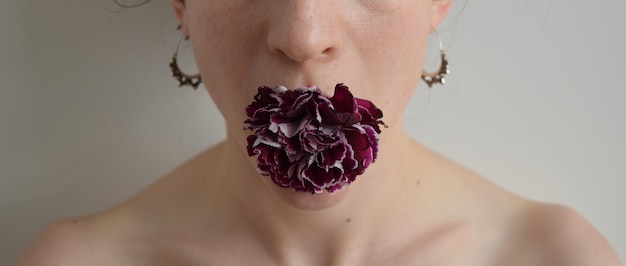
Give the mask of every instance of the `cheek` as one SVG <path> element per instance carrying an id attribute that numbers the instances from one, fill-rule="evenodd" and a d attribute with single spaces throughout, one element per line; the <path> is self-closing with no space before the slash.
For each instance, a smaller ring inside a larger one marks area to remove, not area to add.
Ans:
<path id="1" fill-rule="evenodd" d="M 238 0 L 230 1 L 200 1 L 202 6 L 195 9 L 200 11 L 192 13 L 190 17 L 191 26 L 190 33 L 197 64 L 202 76 L 204 84 L 215 103 L 226 117 L 227 120 L 244 121 L 243 109 L 251 100 L 256 88 L 250 87 L 243 83 L 249 75 L 249 65 L 251 60 L 257 53 L 263 38 L 262 23 L 255 14 L 255 6 L 251 4 L 244 5 L 244 1 Z"/>
<path id="2" fill-rule="evenodd" d="M 190 30 L 193 40 L 195 54 L 202 72 L 208 75 L 208 82 L 228 78 L 233 79 L 232 75 L 237 75 L 249 59 L 254 56 L 255 46 L 257 49 L 263 38 L 262 33 L 262 21 L 259 20 L 259 16 L 255 16 L 255 10 L 252 6 L 246 7 L 238 6 L 235 2 L 227 5 L 223 4 L 206 4 L 211 6 L 201 8 L 204 11 L 195 13 L 191 18 L 194 22 L 194 27 Z M 210 1 L 213 2 L 224 2 L 222 1 Z"/>
<path id="3" fill-rule="evenodd" d="M 419 82 L 421 73 L 428 33 L 430 29 L 427 21 L 429 21 L 428 12 L 415 12 L 420 8 L 410 8 L 411 12 L 401 11 L 395 12 L 393 16 L 385 19 L 380 24 L 370 27 L 368 33 L 363 33 L 370 45 L 362 47 L 361 64 L 367 74 L 369 89 L 362 96 L 373 100 L 385 113 L 385 117 L 391 121 L 401 117 L 403 111 Z M 365 43 L 365 39 L 360 41 Z"/>

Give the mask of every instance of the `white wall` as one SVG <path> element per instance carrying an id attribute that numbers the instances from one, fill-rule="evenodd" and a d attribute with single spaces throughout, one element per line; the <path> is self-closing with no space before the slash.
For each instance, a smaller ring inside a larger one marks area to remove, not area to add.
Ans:
<path id="1" fill-rule="evenodd" d="M 167 64 L 179 37 L 167 0 L 157 0 L 139 9 L 121 11 L 109 0 L 22 1 L 2 0 L 0 4 L 0 239 L 0 264 L 5 265 L 46 225 L 62 217 L 97 211 L 122 200 L 197 153 L 223 138 L 222 119 L 205 92 L 178 88 L 169 75 Z M 579 210 L 612 242 L 622 258 L 626 258 L 626 194 L 622 191 L 626 184 L 626 87 L 623 73 L 626 69 L 626 1 L 616 0 L 587 1 L 579 0 L 469 0 L 464 11 L 458 5 L 440 31 L 451 60 L 452 70 L 447 86 L 418 90 L 406 114 L 411 134 L 420 141 L 507 188 L 529 198 L 568 204 Z"/>

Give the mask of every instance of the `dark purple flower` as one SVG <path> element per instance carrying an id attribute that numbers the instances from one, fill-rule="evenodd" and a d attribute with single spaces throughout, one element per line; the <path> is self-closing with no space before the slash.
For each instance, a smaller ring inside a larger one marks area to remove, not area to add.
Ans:
<path id="1" fill-rule="evenodd" d="M 336 84 L 334 96 L 329 98 L 322 95 L 317 87 L 304 87 L 292 91 L 280 86 L 274 89 L 263 86 L 259 88 L 254 100 L 245 110 L 249 118 L 244 121 L 246 128 L 255 132 L 247 138 L 247 151 L 249 156 L 257 155 L 258 170 L 260 174 L 268 176 L 279 186 L 288 187 L 296 191 L 315 193 L 320 193 L 324 190 L 333 193 L 347 186 L 371 164 L 375 161 L 378 151 L 378 134 L 381 133 L 379 126 L 385 124 L 381 121 L 382 113 L 371 101 L 354 98 L 346 85 Z"/>

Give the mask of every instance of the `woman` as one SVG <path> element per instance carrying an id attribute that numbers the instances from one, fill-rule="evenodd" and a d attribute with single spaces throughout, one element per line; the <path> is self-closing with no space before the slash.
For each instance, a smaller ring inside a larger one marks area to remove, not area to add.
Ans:
<path id="1" fill-rule="evenodd" d="M 90 216 L 62 221 L 49 228 L 23 255 L 17 265 L 620 265 L 618 258 L 606 240 L 576 212 L 566 207 L 532 202 L 502 189 L 412 140 L 405 132 L 402 123 L 402 113 L 419 81 L 425 54 L 427 38 L 445 17 L 451 5 L 451 0 L 243 1 L 171 0 L 183 32 L 192 43 L 202 80 L 227 122 L 228 137 L 225 141 L 195 157 L 129 200 L 109 210 Z M 308 193 L 277 185 L 275 179 L 260 175 L 259 152 L 249 150 L 248 135 L 258 131 L 242 130 L 243 122 L 250 119 L 246 110 L 260 86 L 295 88 L 310 85 L 319 87 L 320 100 L 331 99 L 338 93 L 332 89 L 339 83 L 347 84 L 354 96 L 374 103 L 384 114 L 376 159 L 357 179 L 334 192 L 313 190 Z M 184 84 L 190 77 L 179 74 Z"/>

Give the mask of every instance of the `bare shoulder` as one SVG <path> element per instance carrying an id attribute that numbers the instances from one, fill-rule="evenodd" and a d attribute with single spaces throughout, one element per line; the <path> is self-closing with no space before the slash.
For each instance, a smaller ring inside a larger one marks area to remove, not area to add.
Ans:
<path id="1" fill-rule="evenodd" d="M 524 225 L 522 231 L 525 235 L 522 243 L 526 245 L 525 250 L 536 255 L 535 259 L 541 260 L 541 265 L 591 266 L 596 265 L 621 265 L 617 255 L 609 243 L 582 215 L 572 208 L 563 205 L 539 203 L 529 203 L 523 214 Z"/>
<path id="2" fill-rule="evenodd" d="M 36 266 L 59 265 L 67 266 L 102 265 L 184 265 L 179 250 L 189 235 L 184 229 L 190 227 L 190 221 L 195 221 L 197 212 L 189 207 L 200 202 L 195 195 L 201 195 L 199 191 L 203 186 L 197 184 L 203 180 L 198 178 L 198 172 L 206 173 L 211 166 L 204 157 L 197 157 L 180 166 L 128 199 L 106 210 L 85 217 L 64 219 L 48 227 L 22 254 L 15 265 L 20 266 Z M 179 226 L 182 222 L 186 226 Z M 215 153 L 206 153 L 210 156 Z"/>
<path id="3" fill-rule="evenodd" d="M 474 222 L 480 244 L 475 249 L 482 251 L 475 253 L 485 254 L 482 261 L 476 265 L 509 265 L 594 266 L 598 265 L 615 266 L 622 265 L 615 251 L 608 241 L 578 212 L 572 208 L 564 205 L 543 203 L 526 199 L 507 190 L 468 170 L 463 167 L 447 167 L 456 170 L 454 174 L 461 176 L 468 180 L 465 192 L 459 199 L 459 205 L 468 213 L 463 217 L 471 217 Z"/>
<path id="4" fill-rule="evenodd" d="M 21 255 L 16 262 L 16 266 L 30 266 L 65 265 L 70 266 L 77 265 L 124 265 L 118 261 L 110 261 L 116 256 L 110 256 L 110 253 L 114 251 L 115 247 L 107 239 L 104 232 L 98 232 L 92 228 L 87 221 L 83 220 L 89 218 L 72 218 L 59 221 L 48 227 Z"/>

